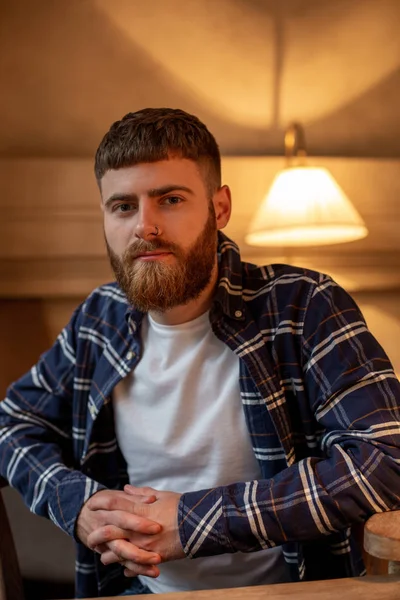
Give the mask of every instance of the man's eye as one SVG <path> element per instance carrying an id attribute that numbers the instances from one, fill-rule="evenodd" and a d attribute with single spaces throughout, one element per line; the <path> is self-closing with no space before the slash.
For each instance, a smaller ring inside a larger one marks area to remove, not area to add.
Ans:
<path id="1" fill-rule="evenodd" d="M 164 198 L 164 203 L 171 205 L 179 204 L 182 201 L 180 197 L 170 196 L 166 198 Z"/>
<path id="2" fill-rule="evenodd" d="M 132 209 L 133 209 L 132 205 L 127 203 L 122 204 L 117 205 L 113 208 L 113 212 L 127 212 Z"/>

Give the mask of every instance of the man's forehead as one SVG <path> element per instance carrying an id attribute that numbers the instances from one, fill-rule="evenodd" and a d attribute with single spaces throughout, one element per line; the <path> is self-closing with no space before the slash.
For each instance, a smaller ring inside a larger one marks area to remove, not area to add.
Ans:
<path id="1" fill-rule="evenodd" d="M 184 187 L 191 189 L 197 184 L 202 183 L 202 175 L 197 164 L 193 161 L 189 159 L 177 158 L 172 158 L 160 161 L 143 163 L 139 163 L 117 169 L 110 169 L 105 173 L 100 182 L 100 188 L 103 196 L 116 191 L 138 193 L 142 193 L 162 187 L 174 185 Z"/>

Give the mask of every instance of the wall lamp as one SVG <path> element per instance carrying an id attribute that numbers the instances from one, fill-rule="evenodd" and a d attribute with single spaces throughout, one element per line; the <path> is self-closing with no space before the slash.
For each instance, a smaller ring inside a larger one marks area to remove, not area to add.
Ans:
<path id="1" fill-rule="evenodd" d="M 285 145 L 286 167 L 277 173 L 263 202 L 251 222 L 245 241 L 248 245 L 259 246 L 309 246 L 333 244 L 353 241 L 361 239 L 368 235 L 368 231 L 363 220 L 346 195 L 327 169 L 307 165 L 304 129 L 297 123 L 291 123 L 285 133 Z"/>

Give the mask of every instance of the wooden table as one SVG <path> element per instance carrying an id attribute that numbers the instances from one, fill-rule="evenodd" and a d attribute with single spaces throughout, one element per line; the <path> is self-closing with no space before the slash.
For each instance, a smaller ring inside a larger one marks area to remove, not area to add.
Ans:
<path id="1" fill-rule="evenodd" d="M 400 600 L 400 577 L 394 576 L 381 576 L 377 577 L 350 578 L 331 580 L 296 583 L 225 589 L 161 594 L 154 596 L 158 600 L 295 600 Z M 141 597 L 145 599 L 145 595 L 122 597 L 133 600 Z M 108 597 L 108 600 L 120 600 L 122 596 Z"/>

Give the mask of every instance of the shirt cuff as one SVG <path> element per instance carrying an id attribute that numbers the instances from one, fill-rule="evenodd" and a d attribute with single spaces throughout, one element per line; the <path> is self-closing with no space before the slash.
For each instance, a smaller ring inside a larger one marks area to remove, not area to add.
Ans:
<path id="1" fill-rule="evenodd" d="M 186 555 L 191 558 L 237 552 L 230 541 L 227 529 L 227 521 L 224 514 L 223 497 L 223 487 L 186 493 L 181 496 L 178 508 L 178 524 L 181 544 Z"/>
<path id="2" fill-rule="evenodd" d="M 103 489 L 109 489 L 103 485 L 91 479 L 85 475 L 77 471 L 72 471 L 61 480 L 54 489 L 50 497 L 48 504 L 48 513 L 51 520 L 59 527 L 70 536 L 74 537 L 76 541 L 80 541 L 76 536 L 76 522 L 82 507 L 87 500 L 96 492 Z"/>

